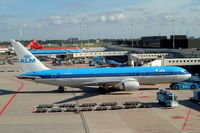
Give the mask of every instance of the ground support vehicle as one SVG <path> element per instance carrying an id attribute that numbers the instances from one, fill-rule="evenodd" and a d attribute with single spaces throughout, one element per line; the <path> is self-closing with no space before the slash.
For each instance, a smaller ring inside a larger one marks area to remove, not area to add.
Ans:
<path id="1" fill-rule="evenodd" d="M 188 89 L 199 89 L 200 87 L 200 82 L 181 82 L 177 83 L 172 83 L 170 86 L 171 90 L 172 89 L 180 90 L 179 89 L 181 90 Z"/>
<path id="2" fill-rule="evenodd" d="M 159 89 L 159 92 L 157 92 L 157 99 L 161 105 L 162 104 L 164 106 L 169 107 L 173 107 L 178 106 L 177 96 L 176 96 L 172 93 L 168 91 L 165 89 Z"/>
<path id="3" fill-rule="evenodd" d="M 190 98 L 190 100 L 196 103 L 200 104 L 200 90 L 194 90 L 193 97 Z"/>

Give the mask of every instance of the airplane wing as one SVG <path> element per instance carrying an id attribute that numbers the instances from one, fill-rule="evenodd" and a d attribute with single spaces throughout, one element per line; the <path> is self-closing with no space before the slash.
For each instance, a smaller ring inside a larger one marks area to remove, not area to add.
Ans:
<path id="1" fill-rule="evenodd" d="M 139 81 L 138 83 L 137 79 L 129 78 L 124 78 L 126 79 L 121 79 L 117 80 L 119 79 L 104 80 L 98 80 L 90 82 L 85 82 L 88 83 L 83 85 L 100 85 L 113 86 L 114 88 L 118 88 L 118 89 L 130 91 L 134 90 L 138 90 L 139 88 Z"/>
<path id="2" fill-rule="evenodd" d="M 106 84 L 107 85 L 113 85 L 118 84 L 122 82 L 122 80 L 99 80 L 97 81 L 86 82 L 83 84 L 90 85 L 102 85 Z"/>
<path id="3" fill-rule="evenodd" d="M 25 79 L 30 80 L 41 79 L 41 77 L 35 76 L 17 76 L 18 79 Z"/>

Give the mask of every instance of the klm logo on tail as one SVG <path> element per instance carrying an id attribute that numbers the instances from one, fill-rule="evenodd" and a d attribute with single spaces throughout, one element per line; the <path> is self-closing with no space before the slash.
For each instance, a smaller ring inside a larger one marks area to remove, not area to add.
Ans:
<path id="1" fill-rule="evenodd" d="M 35 63 L 36 61 L 36 59 L 32 59 L 31 56 L 32 55 L 27 55 L 29 54 L 23 56 L 25 57 L 19 60 L 20 63 Z"/>

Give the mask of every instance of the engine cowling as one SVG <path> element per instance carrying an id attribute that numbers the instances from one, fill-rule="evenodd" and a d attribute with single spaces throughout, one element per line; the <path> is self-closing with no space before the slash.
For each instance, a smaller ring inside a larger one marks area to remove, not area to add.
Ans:
<path id="1" fill-rule="evenodd" d="M 123 81 L 119 84 L 114 86 L 114 88 L 121 90 L 128 91 L 132 91 L 140 89 L 139 88 L 139 82 L 137 80 L 133 79 L 126 79 L 122 80 Z"/>

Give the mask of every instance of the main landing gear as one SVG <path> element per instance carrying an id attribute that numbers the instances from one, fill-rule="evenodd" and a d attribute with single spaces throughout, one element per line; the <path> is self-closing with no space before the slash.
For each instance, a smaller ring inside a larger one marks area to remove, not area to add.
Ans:
<path id="1" fill-rule="evenodd" d="M 100 87 L 99 85 L 99 90 L 100 92 L 105 94 L 106 93 L 110 93 L 111 92 L 111 88 L 109 86 L 105 85 L 101 85 Z"/>
<path id="2" fill-rule="evenodd" d="M 63 93 L 65 92 L 65 88 L 63 86 L 59 86 L 58 88 L 58 92 Z"/>

